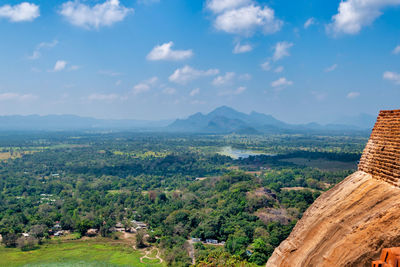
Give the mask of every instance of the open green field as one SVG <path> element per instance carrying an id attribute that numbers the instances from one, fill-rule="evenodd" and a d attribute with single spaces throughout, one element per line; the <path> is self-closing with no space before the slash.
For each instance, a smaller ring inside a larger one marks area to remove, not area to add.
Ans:
<path id="1" fill-rule="evenodd" d="M 140 259 L 144 254 L 125 245 L 101 243 L 90 241 L 70 241 L 70 242 L 55 244 L 47 244 L 42 246 L 38 249 L 24 252 L 19 249 L 0 247 L 0 266 L 23 266 L 36 267 L 40 266 L 51 267 L 60 266 L 64 267 L 81 266 L 100 266 L 104 267 L 115 266 L 142 266 L 144 267 L 165 266 L 157 261 L 145 259 L 141 264 Z"/>

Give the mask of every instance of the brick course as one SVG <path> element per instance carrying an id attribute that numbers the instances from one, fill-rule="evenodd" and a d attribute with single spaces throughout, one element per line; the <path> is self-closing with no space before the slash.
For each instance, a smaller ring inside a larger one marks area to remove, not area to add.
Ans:
<path id="1" fill-rule="evenodd" d="M 372 133 L 361 158 L 358 168 L 359 170 L 371 174 L 376 179 L 385 181 L 393 185 L 400 187 L 400 110 L 389 110 L 387 111 L 381 111 L 379 115 L 376 123 L 372 131 Z"/>

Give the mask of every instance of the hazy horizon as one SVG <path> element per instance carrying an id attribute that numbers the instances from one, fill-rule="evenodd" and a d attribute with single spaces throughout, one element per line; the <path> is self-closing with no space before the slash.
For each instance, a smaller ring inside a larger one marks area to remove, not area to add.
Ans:
<path id="1" fill-rule="evenodd" d="M 362 6 L 355 0 L 339 1 L 258 1 L 254 0 L 200 1 L 144 0 L 58 1 L 30 0 L 23 5 L 21 1 L 3 1 L 0 5 L 0 30 L 5 37 L 0 44 L 0 115 L 57 114 L 72 114 L 87 117 L 111 119 L 164 120 L 184 118 L 197 112 L 207 113 L 219 106 L 226 105 L 245 113 L 253 111 L 268 114 L 288 123 L 331 122 L 345 116 L 356 116 L 363 112 L 374 116 L 382 109 L 397 109 L 400 96 L 400 56 L 399 9 L 400 3 L 372 0 Z M 247 20 L 236 20 L 235 16 L 245 16 Z M 346 7 L 353 13 L 346 13 Z"/>

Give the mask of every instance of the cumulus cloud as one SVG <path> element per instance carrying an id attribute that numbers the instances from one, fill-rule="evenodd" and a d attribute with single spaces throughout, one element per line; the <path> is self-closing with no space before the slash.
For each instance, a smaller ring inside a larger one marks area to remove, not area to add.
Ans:
<path id="1" fill-rule="evenodd" d="M 198 88 L 196 88 L 192 90 L 189 95 L 192 97 L 200 93 L 200 89 Z"/>
<path id="2" fill-rule="evenodd" d="M 245 44 L 241 45 L 240 43 L 237 43 L 234 48 L 233 51 L 234 54 L 237 54 L 249 52 L 253 50 L 253 47 L 249 44 Z"/>
<path id="3" fill-rule="evenodd" d="M 399 45 L 395 47 L 393 51 L 393 54 L 397 54 L 395 55 L 400 54 L 400 45 Z"/>
<path id="4" fill-rule="evenodd" d="M 261 29 L 264 34 L 271 34 L 276 32 L 280 30 L 283 24 L 283 22 L 275 17 L 274 10 L 266 6 L 263 7 L 255 5 L 251 5 L 229 10 L 228 10 L 218 15 L 215 20 L 214 25 L 216 29 L 227 32 L 227 33 L 244 35 L 247 36 L 252 35 L 257 29 Z"/>
<path id="5" fill-rule="evenodd" d="M 7 92 L 8 93 L 0 93 L 0 101 L 27 101 L 37 99 L 38 97 L 34 95 L 30 94 L 23 94 Z"/>
<path id="6" fill-rule="evenodd" d="M 55 40 L 51 42 L 43 42 L 38 45 L 34 51 L 31 56 L 27 57 L 32 60 L 38 59 L 41 55 L 41 50 L 45 48 L 51 48 L 55 47 L 58 43 L 58 40 Z"/>
<path id="7" fill-rule="evenodd" d="M 184 84 L 190 81 L 200 78 L 201 77 L 218 75 L 219 71 L 218 69 L 200 70 L 195 69 L 189 66 L 185 66 L 182 68 L 180 68 L 176 70 L 175 71 L 169 78 L 170 81 L 175 83 Z"/>
<path id="8" fill-rule="evenodd" d="M 273 60 L 276 61 L 281 59 L 290 55 L 289 50 L 293 45 L 293 43 L 290 43 L 285 41 L 283 42 L 279 42 L 275 45 L 274 49 Z"/>
<path id="9" fill-rule="evenodd" d="M 40 16 L 40 13 L 39 6 L 32 3 L 24 2 L 13 6 L 9 5 L 6 5 L 0 6 L 0 18 L 4 18 L 7 19 L 12 22 L 19 22 L 32 21 Z"/>
<path id="10" fill-rule="evenodd" d="M 276 73 L 280 73 L 284 71 L 284 67 L 282 66 L 278 66 L 280 67 L 275 68 L 274 72 Z"/>
<path id="11" fill-rule="evenodd" d="M 250 0 L 208 0 L 206 4 L 207 8 L 211 10 L 211 11 L 215 13 L 219 13 L 224 11 L 236 8 L 242 6 L 251 4 L 253 2 Z"/>
<path id="12" fill-rule="evenodd" d="M 266 71 L 272 70 L 271 69 L 271 65 L 270 61 L 267 61 L 261 64 L 261 68 Z"/>
<path id="13" fill-rule="evenodd" d="M 156 85 L 158 81 L 158 77 L 153 77 L 140 83 L 134 86 L 132 92 L 135 95 L 149 91 L 150 89 Z"/>
<path id="14" fill-rule="evenodd" d="M 271 85 L 274 88 L 281 88 L 286 87 L 294 84 L 293 83 L 293 82 L 288 80 L 284 77 L 283 77 L 279 78 L 279 79 L 272 82 Z"/>
<path id="15" fill-rule="evenodd" d="M 400 74 L 395 72 L 387 71 L 385 73 L 384 71 L 383 77 L 386 81 L 387 80 L 394 82 L 396 84 L 400 85 Z"/>
<path id="16" fill-rule="evenodd" d="M 159 45 L 153 48 L 151 52 L 147 55 L 147 59 L 150 60 L 154 61 L 161 60 L 168 60 L 177 61 L 186 59 L 190 58 L 194 55 L 193 54 L 192 50 L 172 50 L 172 46 L 175 44 L 171 41 L 172 42 L 165 43 L 161 45 Z"/>
<path id="17" fill-rule="evenodd" d="M 348 0 L 346 1 L 341 1 L 338 9 L 338 13 L 332 17 L 332 23 L 327 26 L 328 32 L 334 34 L 355 34 L 359 33 L 362 27 L 371 25 L 378 17 L 382 15 L 382 10 L 387 7 L 400 5 L 400 0 Z"/>
<path id="18" fill-rule="evenodd" d="M 309 18 L 304 24 L 304 28 L 307 29 L 311 26 L 315 24 L 316 24 L 316 19 L 312 17 L 313 18 Z"/>
<path id="19" fill-rule="evenodd" d="M 358 92 L 349 92 L 346 97 L 349 99 L 353 99 L 359 97 L 360 95 L 360 93 Z"/>
<path id="20" fill-rule="evenodd" d="M 244 73 L 246 74 L 241 74 L 238 78 L 241 80 L 251 80 L 252 78 L 252 76 L 248 73 Z"/>
<path id="21" fill-rule="evenodd" d="M 337 64 L 333 64 L 333 65 L 326 68 L 325 71 L 326 72 L 331 72 L 337 69 L 338 65 Z"/>
<path id="22" fill-rule="evenodd" d="M 108 0 L 103 3 L 92 6 L 86 5 L 77 0 L 78 1 L 69 1 L 63 4 L 61 8 L 60 14 L 66 18 L 71 24 L 88 29 L 93 28 L 97 29 L 103 26 L 110 26 L 115 23 L 123 20 L 129 13 L 133 13 L 134 10 L 132 8 L 128 8 L 120 4 L 119 0 Z"/>
<path id="23" fill-rule="evenodd" d="M 234 91 L 234 95 L 235 93 L 237 95 L 242 93 L 247 90 L 247 88 L 242 86 L 240 87 L 239 87 Z"/>
<path id="24" fill-rule="evenodd" d="M 55 64 L 53 70 L 55 72 L 61 71 L 65 69 L 67 65 L 67 62 L 63 60 L 58 60 Z"/>
<path id="25" fill-rule="evenodd" d="M 236 75 L 234 72 L 228 72 L 224 75 L 222 75 L 215 78 L 212 83 L 215 86 L 221 86 L 229 84 L 232 82 Z"/>
<path id="26" fill-rule="evenodd" d="M 174 88 L 168 87 L 162 90 L 163 94 L 172 95 L 176 94 L 176 89 Z"/>

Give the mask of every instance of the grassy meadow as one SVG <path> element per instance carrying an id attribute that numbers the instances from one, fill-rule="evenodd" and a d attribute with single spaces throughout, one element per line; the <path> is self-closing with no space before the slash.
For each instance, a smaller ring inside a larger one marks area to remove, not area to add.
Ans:
<path id="1" fill-rule="evenodd" d="M 86 241 L 71 241 L 53 244 L 46 244 L 35 250 L 27 251 L 22 251 L 16 248 L 10 248 L 0 247 L 0 267 L 22 266 L 31 267 L 35 266 L 47 267 L 60 266 L 64 267 L 81 266 L 102 266 L 106 267 L 113 266 L 142 266 L 144 267 L 165 266 L 156 260 L 143 259 L 143 264 L 139 259 L 145 254 L 125 245 L 121 244 L 103 243 L 88 240 Z"/>

